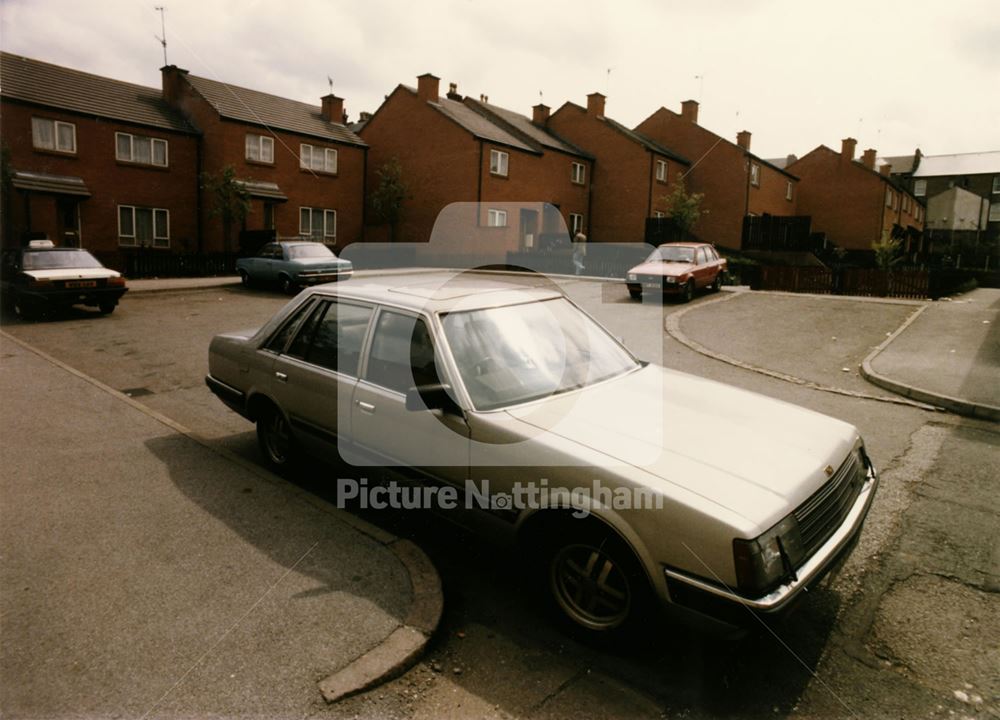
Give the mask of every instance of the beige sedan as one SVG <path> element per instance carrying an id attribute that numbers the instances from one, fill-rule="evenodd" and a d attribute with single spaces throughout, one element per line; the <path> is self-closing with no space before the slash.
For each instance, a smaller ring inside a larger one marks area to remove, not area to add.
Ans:
<path id="1" fill-rule="evenodd" d="M 211 342 L 207 384 L 226 404 L 257 425 L 262 454 L 279 469 L 304 454 L 334 454 L 357 466 L 387 467 L 416 484 L 337 480 L 339 496 L 363 507 L 434 507 L 464 511 L 509 528 L 539 566 L 544 586 L 561 620 L 585 634 L 602 638 L 629 632 L 660 606 L 691 619 L 729 627 L 752 623 L 753 615 L 781 612 L 847 555 L 857 539 L 877 486 L 877 475 L 854 426 L 802 408 L 638 360 L 592 318 L 546 282 L 499 274 L 438 272 L 365 278 L 307 289 L 259 330 L 219 335 Z"/>

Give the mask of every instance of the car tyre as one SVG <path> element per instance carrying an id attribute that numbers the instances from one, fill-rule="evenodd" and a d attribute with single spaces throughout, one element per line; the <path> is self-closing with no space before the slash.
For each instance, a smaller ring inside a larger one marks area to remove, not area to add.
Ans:
<path id="1" fill-rule="evenodd" d="M 110 314 L 115 310 L 117 303 L 113 302 L 101 302 L 98 307 L 99 311 L 102 315 L 106 315 Z"/>
<path id="2" fill-rule="evenodd" d="M 13 307 L 14 313 L 20 320 L 24 321 L 33 320 L 37 316 L 36 309 L 26 304 L 23 300 L 16 296 L 13 301 Z"/>
<path id="3" fill-rule="evenodd" d="M 249 288 L 252 286 L 252 281 L 250 276 L 248 272 L 244 269 L 240 269 L 239 272 L 241 282 L 244 287 Z"/>
<path id="4" fill-rule="evenodd" d="M 280 288 L 283 293 L 287 295 L 294 295 L 297 289 L 291 278 L 286 275 L 282 275 L 279 279 Z"/>
<path id="5" fill-rule="evenodd" d="M 291 466 L 294 456 L 294 443 L 288 422 L 283 413 L 273 405 L 269 405 L 259 415 L 256 421 L 257 436 L 260 450 L 268 466 L 275 470 L 286 470 Z"/>
<path id="6" fill-rule="evenodd" d="M 629 287 L 628 290 L 630 297 L 634 300 L 640 300 L 642 297 L 642 292 L 641 288 L 637 288 Z"/>
<path id="7" fill-rule="evenodd" d="M 572 634 L 592 644 L 620 643 L 635 638 L 641 619 L 649 616 L 651 601 L 649 584 L 639 563 L 631 549 L 613 532 L 599 525 L 597 521 L 571 521 L 559 524 L 548 536 L 543 555 L 543 578 L 550 607 L 560 624 Z"/>
<path id="8" fill-rule="evenodd" d="M 685 285 L 682 292 L 682 301 L 686 303 L 691 301 L 694 297 L 695 287 L 693 279 L 690 279 Z"/>
<path id="9" fill-rule="evenodd" d="M 716 276 L 711 286 L 712 292 L 716 293 L 720 292 L 724 281 L 724 273 L 720 272 Z"/>

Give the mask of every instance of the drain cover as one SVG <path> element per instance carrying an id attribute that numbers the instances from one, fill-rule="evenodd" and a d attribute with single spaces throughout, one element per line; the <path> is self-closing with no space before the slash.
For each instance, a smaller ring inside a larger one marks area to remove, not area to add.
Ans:
<path id="1" fill-rule="evenodd" d="M 138 388 L 133 388 L 125 389 L 121 390 L 122 393 L 130 397 L 140 397 L 155 394 L 147 388 L 143 387 Z"/>

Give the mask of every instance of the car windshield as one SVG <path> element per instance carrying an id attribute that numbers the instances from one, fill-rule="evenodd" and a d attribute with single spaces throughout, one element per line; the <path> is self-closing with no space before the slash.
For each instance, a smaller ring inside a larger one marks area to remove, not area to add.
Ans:
<path id="1" fill-rule="evenodd" d="M 43 250 L 45 251 L 24 252 L 23 257 L 23 270 L 34 270 L 68 268 L 102 268 L 102 264 L 88 252 L 83 250 Z"/>
<path id="2" fill-rule="evenodd" d="M 317 258 L 335 258 L 335 255 L 327 246 L 317 243 L 302 245 L 293 245 L 288 247 L 288 255 L 289 259 Z"/>
<path id="3" fill-rule="evenodd" d="M 680 262 L 693 263 L 695 251 L 690 247 L 662 246 L 654 250 L 652 254 L 647 258 L 646 262 Z"/>
<path id="4" fill-rule="evenodd" d="M 475 407 L 481 410 L 501 408 L 588 386 L 639 368 L 639 363 L 602 328 L 567 300 L 557 297 L 551 300 L 494 308 L 449 313 L 442 318 L 444 332 L 464 384 Z"/>

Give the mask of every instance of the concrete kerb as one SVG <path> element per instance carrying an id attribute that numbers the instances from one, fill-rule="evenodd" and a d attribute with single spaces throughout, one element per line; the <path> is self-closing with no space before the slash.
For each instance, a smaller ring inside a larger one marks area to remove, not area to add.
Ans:
<path id="1" fill-rule="evenodd" d="M 874 370 L 872 363 L 888 346 L 912 324 L 928 306 L 924 305 L 904 322 L 863 360 L 860 369 L 862 376 L 873 384 L 908 398 L 944 409 L 963 416 L 989 420 L 996 422 L 1000 421 L 1000 407 L 978 403 L 916 387 L 890 378 Z"/>
<path id="2" fill-rule="evenodd" d="M 877 395 L 825 385 L 783 373 L 756 366 L 708 349 L 686 336 L 680 328 L 681 318 L 689 312 L 716 303 L 729 301 L 744 294 L 743 292 L 732 292 L 698 305 L 684 308 L 668 315 L 665 320 L 665 330 L 673 338 L 690 349 L 707 357 L 766 376 L 819 391 L 867 400 L 905 405 L 931 411 L 939 411 L 938 407 L 911 399 Z M 814 295 L 813 297 L 830 299 L 830 296 Z M 802 294 L 788 294 L 801 298 Z M 912 300 L 903 304 L 915 304 Z M 877 300 L 865 298 L 871 302 Z"/>
<path id="3" fill-rule="evenodd" d="M 327 513 L 388 549 L 404 567 L 410 579 L 412 598 L 410 609 L 400 625 L 377 645 L 338 671 L 318 683 L 324 698 L 331 703 L 350 695 L 356 694 L 401 674 L 419 658 L 437 627 L 443 611 L 443 597 L 440 578 L 429 557 L 413 542 L 400 538 L 345 511 L 331 506 L 304 490 L 288 483 L 268 470 L 208 441 L 179 423 L 22 340 L 0 330 L 0 338 L 14 343 L 65 371 L 87 382 L 216 454 L 232 462 L 269 483 L 280 484 L 298 498 Z"/>

